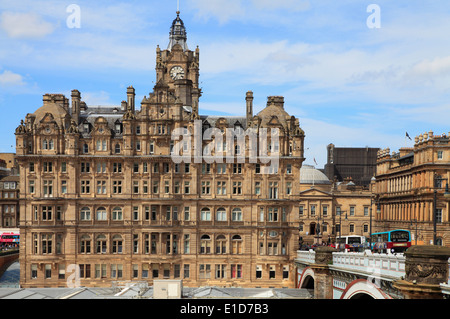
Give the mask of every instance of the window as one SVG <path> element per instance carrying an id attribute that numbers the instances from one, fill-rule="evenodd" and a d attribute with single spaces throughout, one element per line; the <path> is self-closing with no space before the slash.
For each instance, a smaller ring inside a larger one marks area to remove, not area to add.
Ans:
<path id="1" fill-rule="evenodd" d="M 114 150 L 115 154 L 120 154 L 121 148 L 119 143 L 116 143 L 115 146 Z"/>
<path id="2" fill-rule="evenodd" d="M 241 221 L 243 220 L 242 216 L 242 212 L 240 208 L 234 208 L 232 211 L 232 221 Z"/>
<path id="3" fill-rule="evenodd" d="M 113 163 L 113 173 L 121 173 L 122 171 L 122 163 Z"/>
<path id="4" fill-rule="evenodd" d="M 184 192 L 185 194 L 189 194 L 190 192 L 190 183 L 189 181 L 185 181 L 184 184 Z"/>
<path id="5" fill-rule="evenodd" d="M 322 216 L 324 217 L 328 216 L 328 206 L 322 206 Z"/>
<path id="6" fill-rule="evenodd" d="M 440 159 L 438 160 L 443 159 L 443 151 L 437 151 L 437 159 Z"/>
<path id="7" fill-rule="evenodd" d="M 226 182 L 224 181 L 218 181 L 217 184 L 217 195 L 226 195 Z"/>
<path id="8" fill-rule="evenodd" d="M 88 180 L 81 180 L 81 193 L 84 194 L 89 194 L 90 192 L 90 181 Z"/>
<path id="9" fill-rule="evenodd" d="M 218 208 L 216 214 L 216 220 L 219 221 L 225 221 L 227 220 L 226 216 L 226 212 L 225 208 L 221 207 L 222 208 Z"/>
<path id="10" fill-rule="evenodd" d="M 369 216 L 369 207 L 365 206 L 364 209 L 364 216 Z"/>
<path id="11" fill-rule="evenodd" d="M 210 193 L 210 181 L 202 181 L 202 194 L 207 195 L 211 194 Z"/>
<path id="12" fill-rule="evenodd" d="M 189 221 L 190 219 L 190 207 L 184 207 L 184 219 L 185 221 Z"/>
<path id="13" fill-rule="evenodd" d="M 242 164 L 238 163 L 234 163 L 233 166 L 233 173 L 236 174 L 241 174 L 242 172 Z"/>
<path id="14" fill-rule="evenodd" d="M 349 227 L 349 232 L 352 233 L 355 231 L 355 227 L 354 224 L 350 224 Z"/>
<path id="15" fill-rule="evenodd" d="M 436 222 L 438 223 L 442 223 L 442 208 L 436 208 Z"/>
<path id="16" fill-rule="evenodd" d="M 83 153 L 85 154 L 89 153 L 89 148 L 88 144 L 84 143 L 83 146 Z"/>
<path id="17" fill-rule="evenodd" d="M 311 205 L 310 210 L 310 216 L 313 217 L 316 215 L 316 205 Z"/>
<path id="18" fill-rule="evenodd" d="M 30 180 L 29 183 L 29 192 L 30 194 L 34 194 L 35 192 L 35 182 L 34 180 Z"/>
<path id="19" fill-rule="evenodd" d="M 236 279 L 238 279 L 242 278 L 242 264 L 232 264 L 231 267 L 231 278 Z"/>
<path id="20" fill-rule="evenodd" d="M 350 211 L 349 215 L 352 216 L 356 215 L 355 214 L 355 206 L 350 206 Z"/>
<path id="21" fill-rule="evenodd" d="M 204 208 L 201 210 L 200 219 L 200 220 L 205 221 L 210 221 L 211 219 L 211 213 L 209 208 Z"/>
<path id="22" fill-rule="evenodd" d="M 122 209 L 119 207 L 115 207 L 114 209 L 113 207 L 112 214 L 112 220 L 118 221 L 123 220 L 123 216 Z"/>
<path id="23" fill-rule="evenodd" d="M 278 199 L 278 182 L 269 182 L 269 199 Z"/>
<path id="24" fill-rule="evenodd" d="M 291 174 L 292 172 L 292 165 L 291 164 L 287 164 L 286 168 L 286 172 L 287 174 Z"/>
<path id="25" fill-rule="evenodd" d="M 122 181 L 118 180 L 113 180 L 113 194 L 121 194 L 122 192 Z"/>
<path id="26" fill-rule="evenodd" d="M 199 267 L 199 279 L 210 279 L 211 275 L 211 265 L 209 264 L 200 264 Z"/>
<path id="27" fill-rule="evenodd" d="M 216 264 L 215 267 L 215 278 L 217 279 L 221 279 L 226 278 L 226 265 L 224 264 Z"/>
<path id="28" fill-rule="evenodd" d="M 112 239 L 112 253 L 115 254 L 121 254 L 123 251 L 123 240 L 121 236 L 119 235 L 114 235 Z"/>
<path id="29" fill-rule="evenodd" d="M 42 254 L 52 254 L 52 235 L 50 234 L 42 234 L 41 236 Z"/>
<path id="30" fill-rule="evenodd" d="M 97 181 L 97 194 L 106 194 L 106 181 Z"/>
<path id="31" fill-rule="evenodd" d="M 211 252 L 211 243 L 210 236 L 208 235 L 202 235 L 201 237 L 200 254 L 210 254 Z"/>
<path id="32" fill-rule="evenodd" d="M 234 181 L 233 184 L 233 194 L 239 195 L 242 194 L 242 182 Z"/>
<path id="33" fill-rule="evenodd" d="M 184 241 L 183 245 L 184 245 L 183 251 L 184 249 L 184 254 L 189 254 L 190 252 L 190 236 L 189 234 L 185 234 L 184 237 Z"/>
<path id="34" fill-rule="evenodd" d="M 292 182 L 286 182 L 286 193 L 287 195 L 291 195 L 292 193 Z"/>
<path id="35" fill-rule="evenodd" d="M 51 162 L 43 162 L 43 172 L 50 173 L 53 171 L 53 163 Z"/>
<path id="36" fill-rule="evenodd" d="M 211 165 L 210 163 L 202 163 L 202 174 L 208 174 L 210 173 Z"/>
<path id="37" fill-rule="evenodd" d="M 240 235 L 234 235 L 232 238 L 232 254 L 242 254 L 242 239 Z"/>
<path id="38" fill-rule="evenodd" d="M 67 173 L 67 164 L 66 162 L 62 162 L 61 165 L 61 172 L 63 173 Z"/>
<path id="39" fill-rule="evenodd" d="M 43 191 L 44 197 L 53 197 L 53 181 L 51 180 L 43 180 Z"/>
<path id="40" fill-rule="evenodd" d="M 91 216 L 90 209 L 87 207 L 83 207 L 80 211 L 80 220 L 84 221 L 85 220 L 91 220 Z"/>
<path id="41" fill-rule="evenodd" d="M 274 222 L 278 221 L 278 208 L 269 207 L 268 210 L 268 221 L 270 222 Z"/>
<path id="42" fill-rule="evenodd" d="M 67 181 L 65 180 L 61 180 L 61 192 L 62 194 L 66 194 L 67 192 Z"/>
<path id="43" fill-rule="evenodd" d="M 106 173 L 106 163 L 104 162 L 101 162 L 97 163 L 97 168 L 96 172 L 99 173 Z"/>
<path id="44" fill-rule="evenodd" d="M 107 219 L 106 214 L 106 209 L 103 207 L 101 207 L 97 209 L 96 214 L 96 220 L 103 220 L 103 221 Z"/>
<path id="45" fill-rule="evenodd" d="M 216 163 L 217 170 L 217 174 L 226 174 L 226 163 L 218 163 L 217 165 Z"/>
<path id="46" fill-rule="evenodd" d="M 86 254 L 91 253 L 91 241 L 90 236 L 86 235 L 82 235 L 81 237 L 80 244 L 80 253 L 82 253 Z"/>
<path id="47" fill-rule="evenodd" d="M 81 173 L 89 173 L 90 171 L 90 163 L 88 162 L 81 162 L 81 164 L 79 165 L 81 165 L 80 169 Z"/>
<path id="48" fill-rule="evenodd" d="M 106 236 L 104 235 L 98 235 L 96 239 L 96 253 L 99 254 L 106 254 L 107 250 L 107 243 Z"/>

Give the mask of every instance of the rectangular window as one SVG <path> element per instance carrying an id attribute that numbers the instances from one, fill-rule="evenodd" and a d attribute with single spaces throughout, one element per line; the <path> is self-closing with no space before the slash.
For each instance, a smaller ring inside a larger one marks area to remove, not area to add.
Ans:
<path id="1" fill-rule="evenodd" d="M 255 182 L 255 195 L 260 195 L 261 193 L 261 182 Z"/>

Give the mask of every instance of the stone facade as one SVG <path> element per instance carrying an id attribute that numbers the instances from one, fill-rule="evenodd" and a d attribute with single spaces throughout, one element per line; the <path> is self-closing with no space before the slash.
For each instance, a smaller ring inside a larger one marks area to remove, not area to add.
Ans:
<path id="1" fill-rule="evenodd" d="M 354 185 L 349 179 L 344 182 L 329 181 L 323 173 L 311 167 L 305 165 L 301 168 L 300 181 L 300 195 L 299 210 L 300 236 L 304 244 L 313 244 L 318 233 L 317 224 L 319 224 L 319 232 L 322 242 L 332 244 L 334 244 L 337 237 L 342 236 L 355 235 L 369 237 L 370 231 L 370 218 L 371 198 L 372 194 L 369 188 Z"/>
<path id="2" fill-rule="evenodd" d="M 236 117 L 199 115 L 199 99 L 202 93 L 199 84 L 199 48 L 188 50 L 184 25 L 178 14 L 172 24 L 169 48 L 165 50 L 156 49 L 156 82 L 152 92 L 141 101 L 140 109 L 135 109 L 135 90 L 130 85 L 120 106 L 89 106 L 81 100 L 81 92 L 72 90 L 71 101 L 62 94 L 44 94 L 42 107 L 26 116 L 16 130 L 17 161 L 20 168 L 20 224 L 21 240 L 20 255 L 21 287 L 66 286 L 74 265 L 80 269 L 80 284 L 84 286 L 110 286 L 112 281 L 147 281 L 150 285 L 154 279 L 182 279 L 185 286 L 293 287 L 295 270 L 293 264 L 298 246 L 299 176 L 304 156 L 303 152 L 304 134 L 298 119 L 285 112 L 283 97 L 269 96 L 265 109 L 253 115 L 253 93 L 249 92 L 245 95 L 246 116 Z M 267 157 L 254 157 L 248 144 L 242 145 L 234 139 L 223 141 L 198 162 L 193 154 L 223 137 L 228 129 L 256 132 L 258 139 L 264 130 L 279 132 L 276 139 L 271 134 L 266 144 Z M 215 128 L 213 140 L 201 139 L 199 146 L 195 136 Z M 267 158 L 277 159 L 278 166 L 268 165 Z M 173 131 L 177 134 L 178 141 L 173 138 Z M 242 163 L 237 158 L 237 154 L 241 155 Z"/>
<path id="3" fill-rule="evenodd" d="M 397 152 L 390 153 L 390 149 L 385 149 L 378 152 L 375 194 L 379 197 L 380 213 L 376 215 L 376 227 L 378 231 L 397 229 L 406 229 L 411 231 L 412 237 L 411 244 L 426 245 L 432 244 L 436 234 L 437 245 L 450 246 L 450 233 L 449 200 L 447 188 L 450 176 L 450 139 L 446 134 L 434 135 L 432 131 L 416 136 L 414 147 L 408 148 L 402 148 Z M 436 209 L 436 233 L 434 231 L 433 218 L 433 210 Z"/>

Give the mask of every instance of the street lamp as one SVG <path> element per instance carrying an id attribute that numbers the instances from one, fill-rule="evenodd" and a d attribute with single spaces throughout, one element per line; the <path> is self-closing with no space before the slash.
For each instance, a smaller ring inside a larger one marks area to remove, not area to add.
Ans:
<path id="1" fill-rule="evenodd" d="M 347 213 L 345 211 L 343 211 L 339 210 L 339 245 L 341 244 L 341 240 L 342 228 L 341 218 L 342 214 L 343 213 L 345 212 L 346 213 L 345 216 L 345 220 L 348 220 L 347 215 Z"/>

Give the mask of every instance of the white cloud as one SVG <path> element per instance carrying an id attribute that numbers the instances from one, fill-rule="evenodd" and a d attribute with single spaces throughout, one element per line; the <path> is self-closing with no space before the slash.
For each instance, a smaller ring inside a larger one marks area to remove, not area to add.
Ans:
<path id="1" fill-rule="evenodd" d="M 8 70 L 4 70 L 0 75 L 0 86 L 13 86 L 24 85 L 25 83 L 22 76 L 13 72 Z"/>
<path id="2" fill-rule="evenodd" d="M 54 25 L 46 21 L 40 16 L 34 13 L 28 13 L 12 12 L 6 11 L 1 14 L 0 19 L 0 29 L 4 31 L 9 37 L 14 38 L 41 38 L 52 33 L 55 29 Z"/>

